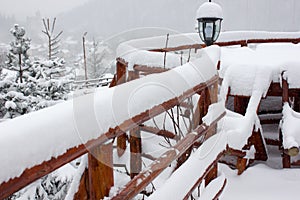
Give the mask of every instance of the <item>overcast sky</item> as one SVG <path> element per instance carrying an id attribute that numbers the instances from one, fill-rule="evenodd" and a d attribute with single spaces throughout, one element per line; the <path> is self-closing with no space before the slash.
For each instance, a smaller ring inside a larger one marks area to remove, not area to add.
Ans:
<path id="1" fill-rule="evenodd" d="M 21 20 L 26 18 L 26 16 L 33 16 L 39 10 L 43 17 L 44 16 L 50 17 L 71 9 L 82 4 L 90 0 L 0 0 L 0 12 L 1 14 L 10 15 L 10 16 L 14 15 L 16 18 Z"/>

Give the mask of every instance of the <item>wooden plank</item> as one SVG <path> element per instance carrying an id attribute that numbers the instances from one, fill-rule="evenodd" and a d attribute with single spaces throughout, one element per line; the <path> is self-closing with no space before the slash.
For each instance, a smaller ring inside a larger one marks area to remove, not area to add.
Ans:
<path id="1" fill-rule="evenodd" d="M 128 63 L 124 60 L 120 58 L 117 58 L 116 70 L 117 80 L 116 78 L 117 82 L 116 84 L 119 85 L 125 83 L 127 79 L 126 75 L 127 71 Z M 124 153 L 126 149 L 127 145 L 127 137 L 125 132 L 124 132 L 119 136 L 117 138 L 117 153 L 120 158 Z"/>
<path id="2" fill-rule="evenodd" d="M 242 46 L 248 46 L 248 44 L 268 43 L 290 43 L 297 44 L 300 42 L 300 38 L 273 38 L 269 39 L 252 39 L 242 40 L 232 41 L 220 42 L 216 42 L 213 44 L 220 46 L 233 46 L 237 45 Z M 191 45 L 183 45 L 175 47 L 166 48 L 162 48 L 149 50 L 149 51 L 160 52 L 168 52 L 184 50 L 191 49 L 200 49 L 206 47 L 206 45 L 204 44 L 193 44 Z"/>
<path id="3" fill-rule="evenodd" d="M 283 168 L 290 168 L 291 166 L 290 156 L 287 154 L 283 152 L 282 155 L 282 162 Z"/>
<path id="4" fill-rule="evenodd" d="M 130 140 L 129 138 L 130 144 L 130 175 L 131 179 L 139 173 L 141 173 L 140 172 L 142 168 L 142 160 L 141 156 L 142 152 L 142 143 L 140 129 L 139 127 L 136 127 L 131 130 L 130 131 Z"/>
<path id="5" fill-rule="evenodd" d="M 74 200 L 87 200 L 91 199 L 89 197 L 89 183 L 88 174 L 88 170 L 86 169 L 83 174 L 81 178 L 78 190 L 74 196 Z"/>
<path id="6" fill-rule="evenodd" d="M 288 90 L 289 88 L 287 80 L 285 80 L 282 76 L 282 101 L 283 103 L 288 102 L 290 101 L 288 100 L 289 98 Z"/>
<path id="7" fill-rule="evenodd" d="M 113 168 L 113 147 L 112 143 L 108 143 L 110 144 L 104 144 L 98 147 L 93 148 L 88 155 L 88 166 L 89 188 L 89 196 L 90 200 L 97 200 L 102 199 L 107 196 L 109 196 L 109 192 L 111 187 L 114 185 Z"/>
<path id="8" fill-rule="evenodd" d="M 240 114 L 245 115 L 248 104 L 250 97 L 244 96 L 236 96 L 238 95 L 234 96 L 234 111 Z"/>
<path id="9" fill-rule="evenodd" d="M 215 163 L 214 164 L 208 172 L 205 178 L 205 186 L 206 186 L 214 179 L 218 176 L 218 165 L 219 164 Z"/>
<path id="10" fill-rule="evenodd" d="M 170 69 L 167 69 L 159 67 L 150 66 L 144 65 L 137 65 L 137 64 L 133 66 L 133 68 L 135 71 L 149 73 L 147 74 L 156 73 L 160 73 L 168 71 Z"/>
<path id="11" fill-rule="evenodd" d="M 155 127 L 152 127 L 144 125 L 140 125 L 140 130 L 143 131 L 150 133 L 168 138 L 176 140 L 180 139 L 180 137 L 171 132 L 167 130 L 161 130 Z"/>

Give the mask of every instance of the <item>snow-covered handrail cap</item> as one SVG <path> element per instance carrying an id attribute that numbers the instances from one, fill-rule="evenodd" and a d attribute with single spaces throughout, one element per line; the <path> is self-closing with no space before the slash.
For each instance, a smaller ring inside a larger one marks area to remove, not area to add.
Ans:
<path id="1" fill-rule="evenodd" d="M 223 19 L 223 11 L 220 5 L 216 3 L 212 2 L 206 2 L 200 6 L 197 11 L 196 18 L 196 19 L 203 18 L 219 18 Z"/>

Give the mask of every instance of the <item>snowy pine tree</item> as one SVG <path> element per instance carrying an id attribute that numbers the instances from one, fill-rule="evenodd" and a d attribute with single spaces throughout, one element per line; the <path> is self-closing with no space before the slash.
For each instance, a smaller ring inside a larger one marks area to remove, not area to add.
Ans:
<path id="1" fill-rule="evenodd" d="M 30 39 L 24 37 L 26 32 L 24 28 L 19 26 L 18 24 L 15 24 L 13 28 L 9 32 L 14 36 L 14 40 L 10 44 L 10 48 L 9 52 L 7 56 L 8 57 L 8 61 L 6 63 L 6 67 L 10 70 L 17 71 L 18 73 L 17 80 L 18 78 L 21 84 L 23 81 L 24 71 L 28 71 L 31 66 L 28 54 L 27 52 L 30 48 Z"/>
<path id="2" fill-rule="evenodd" d="M 110 69 L 109 60 L 106 59 L 106 58 L 110 52 L 109 48 L 101 42 L 101 43 L 98 42 L 93 39 L 93 43 L 92 46 L 89 51 L 88 56 L 87 62 L 88 68 L 88 79 L 95 79 L 100 77 Z"/>

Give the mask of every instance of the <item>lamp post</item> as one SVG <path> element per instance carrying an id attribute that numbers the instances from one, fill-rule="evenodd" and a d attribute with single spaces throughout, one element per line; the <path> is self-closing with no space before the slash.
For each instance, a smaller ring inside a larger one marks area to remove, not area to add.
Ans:
<path id="1" fill-rule="evenodd" d="M 85 32 L 82 38 L 83 42 L 83 50 L 84 62 L 85 76 L 85 80 L 89 79 L 88 78 L 87 75 L 87 71 L 86 58 L 86 54 L 85 41 L 85 37 L 87 34 L 87 32 Z"/>
<path id="2" fill-rule="evenodd" d="M 198 30 L 201 40 L 208 46 L 212 45 L 218 38 L 221 30 L 221 23 L 223 19 L 223 14 L 222 9 L 219 4 L 214 3 L 209 0 L 209 2 L 207 2 L 201 5 L 197 11 Z"/>

